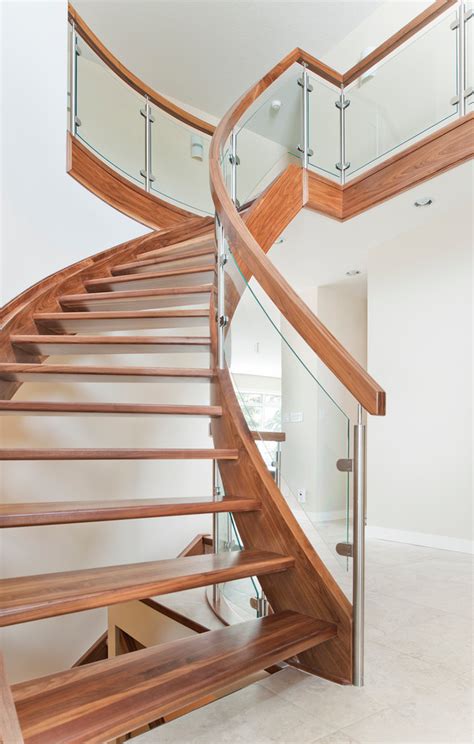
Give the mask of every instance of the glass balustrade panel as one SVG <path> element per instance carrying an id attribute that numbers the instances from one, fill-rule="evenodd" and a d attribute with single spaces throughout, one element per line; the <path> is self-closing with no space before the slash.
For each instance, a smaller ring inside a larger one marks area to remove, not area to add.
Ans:
<path id="1" fill-rule="evenodd" d="M 151 186 L 152 193 L 163 198 L 179 207 L 204 215 L 214 214 L 214 210 L 209 183 L 209 158 L 210 136 L 192 128 L 174 118 L 152 104 L 151 109 L 154 120 L 151 126 L 152 136 L 152 173 L 154 177 Z"/>
<path id="2" fill-rule="evenodd" d="M 232 624 L 257 617 L 257 600 L 261 593 L 260 585 L 256 577 L 246 577 L 241 579 L 225 582 L 219 585 L 219 605 L 218 610 L 226 621 Z M 227 553 L 244 549 L 233 515 L 229 513 L 219 513 L 217 517 L 217 539 L 218 553 Z"/>
<path id="3" fill-rule="evenodd" d="M 337 461 L 351 457 L 350 418 L 356 418 L 357 403 L 295 331 L 254 279 L 247 281 L 231 254 L 226 266 L 226 313 L 232 318 L 225 342 L 225 355 L 237 398 L 250 431 L 267 431 L 256 440 L 265 463 L 275 478 L 294 515 L 323 561 L 347 593 L 351 593 L 351 560 L 339 553 L 336 547 L 339 543 L 347 543 L 351 537 L 350 523 L 349 474 L 338 469 Z M 279 432 L 282 442 L 272 441 L 268 432 Z"/>
<path id="4" fill-rule="evenodd" d="M 301 67 L 294 64 L 282 77 L 266 90 L 248 110 L 236 129 L 237 137 L 237 154 L 239 161 L 237 168 L 237 198 L 241 206 L 257 196 L 290 164 L 300 162 L 300 154 L 298 148 L 301 142 L 301 132 L 302 90 L 298 83 L 298 79 L 301 75 Z"/>
<path id="5" fill-rule="evenodd" d="M 351 163 L 347 173 L 348 179 L 367 167 L 376 164 L 381 159 L 407 145 L 418 137 L 424 136 L 435 128 L 449 123 L 458 113 L 458 106 L 454 99 L 457 92 L 457 32 L 450 27 L 456 17 L 456 13 L 449 13 L 419 34 L 409 42 L 366 72 L 346 89 L 346 97 L 350 102 L 346 112 L 346 159 Z"/>
<path id="6" fill-rule="evenodd" d="M 144 179 L 140 172 L 145 166 L 144 152 L 145 144 L 145 121 L 140 112 L 144 106 L 144 98 L 113 73 L 90 47 L 79 36 L 78 43 L 76 95 L 77 125 L 76 136 L 108 165 L 132 181 L 143 186 Z"/>
<path id="7" fill-rule="evenodd" d="M 339 112 L 336 104 L 339 100 L 340 92 L 337 88 L 315 76 L 310 76 L 310 82 L 313 89 L 309 94 L 309 140 L 310 148 L 313 152 L 309 159 L 309 168 L 323 176 L 340 181 L 340 171 L 335 167 L 340 159 Z"/>

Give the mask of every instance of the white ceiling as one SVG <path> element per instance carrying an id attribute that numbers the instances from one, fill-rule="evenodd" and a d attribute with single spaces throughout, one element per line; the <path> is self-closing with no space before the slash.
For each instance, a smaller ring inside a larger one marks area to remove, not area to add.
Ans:
<path id="1" fill-rule="evenodd" d="M 109 49 L 131 70 L 158 91 L 208 113 L 220 116 L 250 86 L 287 53 L 298 45 L 323 60 L 327 51 L 343 39 L 387 0 L 113 0 L 74 0 L 74 6 Z"/>
<path id="2" fill-rule="evenodd" d="M 273 262 L 292 285 L 300 291 L 313 287 L 340 282 L 356 283 L 357 279 L 346 277 L 346 271 L 356 269 L 365 274 L 369 249 L 379 246 L 403 234 L 408 234 L 442 213 L 455 224 L 459 224 L 454 218 L 454 214 L 464 214 L 464 229 L 468 229 L 472 219 L 474 168 L 473 162 L 468 162 L 382 203 L 356 217 L 342 223 L 307 209 L 302 210 L 283 233 L 284 242 L 274 245 L 269 254 Z M 432 197 L 433 203 L 430 207 L 416 208 L 413 201 L 424 196 Z"/>

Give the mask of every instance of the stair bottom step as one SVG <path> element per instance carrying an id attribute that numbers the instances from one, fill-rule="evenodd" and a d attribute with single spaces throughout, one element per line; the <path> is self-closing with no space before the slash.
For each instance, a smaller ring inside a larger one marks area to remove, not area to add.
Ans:
<path id="1" fill-rule="evenodd" d="M 336 636 L 335 625 L 288 611 L 267 617 L 135 652 L 117 658 L 99 662 L 13 686 L 13 695 L 26 744 L 60 744 L 68 742 L 96 744 L 127 733 L 135 728 L 193 703 L 229 684 Z"/>

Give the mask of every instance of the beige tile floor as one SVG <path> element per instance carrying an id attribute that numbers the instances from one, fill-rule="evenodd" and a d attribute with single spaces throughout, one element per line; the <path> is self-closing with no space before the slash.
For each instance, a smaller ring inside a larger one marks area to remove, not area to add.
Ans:
<path id="1" fill-rule="evenodd" d="M 366 668 L 364 688 L 342 687 L 290 668 L 142 736 L 135 740 L 141 744 L 300 744 L 469 744 L 474 741 L 472 714 L 473 695 L 472 674 L 473 558 L 467 555 L 409 545 L 373 540 L 367 544 Z M 195 594 L 181 599 L 183 610 L 192 603 L 202 614 L 206 611 Z M 339 582 L 349 592 L 350 580 L 340 568 Z M 326 528 L 337 538 L 335 524 Z"/>

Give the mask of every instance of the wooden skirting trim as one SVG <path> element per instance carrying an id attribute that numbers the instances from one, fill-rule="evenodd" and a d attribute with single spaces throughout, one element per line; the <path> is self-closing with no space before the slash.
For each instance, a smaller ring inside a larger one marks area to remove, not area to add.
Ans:
<path id="1" fill-rule="evenodd" d="M 406 149 L 364 173 L 344 186 L 335 183 L 308 170 L 308 200 L 305 206 L 334 218 L 344 221 L 458 165 L 474 157 L 474 113 L 470 114 L 440 129 Z"/>
<path id="2" fill-rule="evenodd" d="M 147 194 L 143 188 L 135 185 L 108 166 L 96 156 L 76 138 L 67 132 L 67 172 L 90 191 L 111 206 L 148 227 L 155 229 L 175 227 L 187 220 L 197 217 L 196 215 L 162 200 L 152 194 Z"/>

